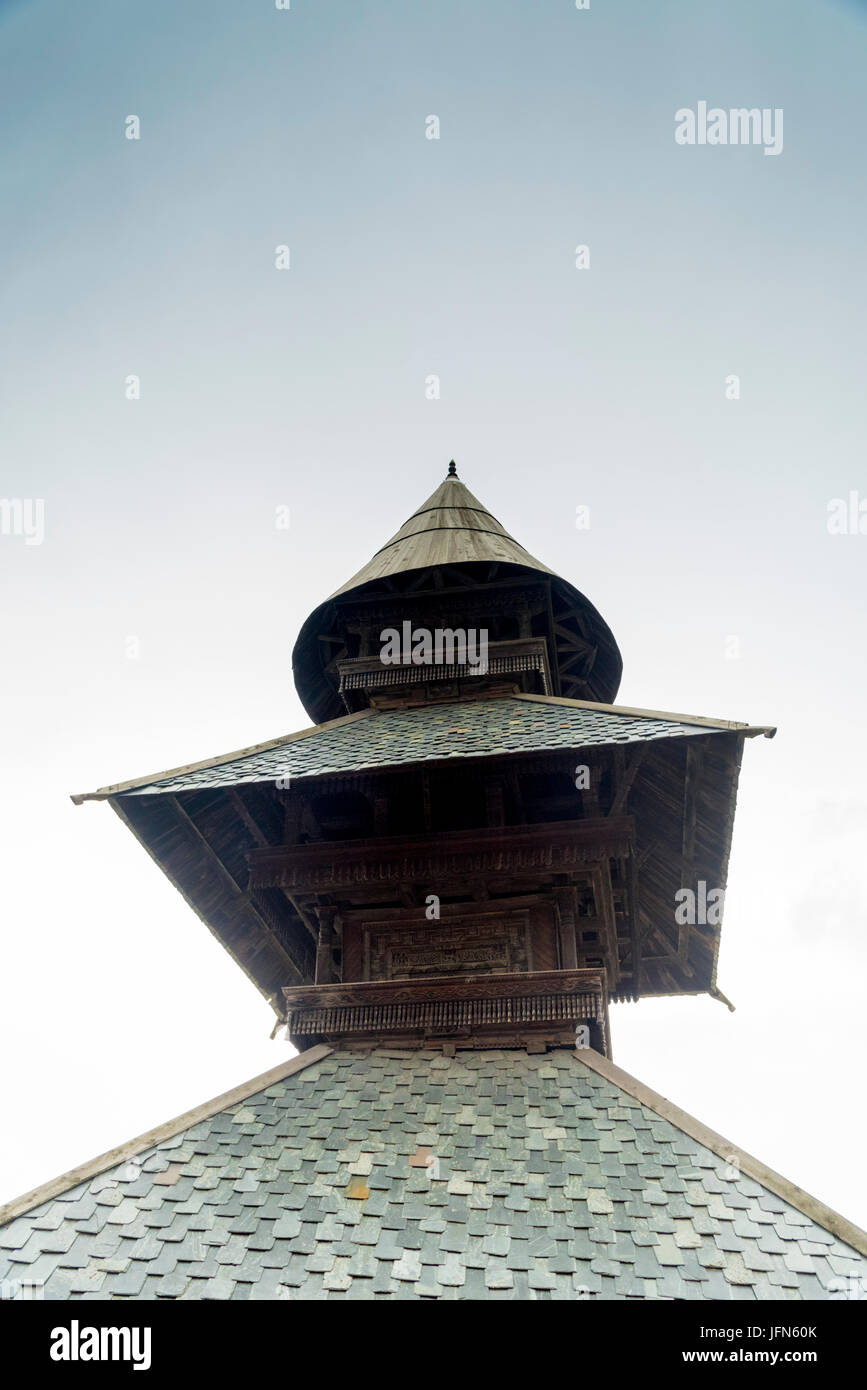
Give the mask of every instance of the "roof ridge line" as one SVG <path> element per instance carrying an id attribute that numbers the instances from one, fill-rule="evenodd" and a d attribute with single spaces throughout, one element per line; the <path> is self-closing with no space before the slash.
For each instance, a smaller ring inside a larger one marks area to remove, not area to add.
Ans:
<path id="1" fill-rule="evenodd" d="M 716 1132 L 593 1049 L 588 1048 L 574 1053 L 574 1057 L 718 1156 L 728 1161 L 734 1158 L 742 1172 L 863 1255 L 867 1256 L 867 1233 L 836 1211 Z"/>
<path id="2" fill-rule="evenodd" d="M 566 697 L 544 695 L 535 693 L 515 692 L 510 698 L 532 702 L 590 709 L 610 713 L 665 720 L 753 735 L 761 733 L 767 737 L 773 737 L 776 732 L 776 726 L 756 726 L 741 722 L 619 705 L 588 701 Z"/>
<path id="3" fill-rule="evenodd" d="M 104 1171 L 115 1166 L 147 1148 L 154 1147 L 194 1124 L 209 1118 L 330 1055 L 334 1049 L 327 1044 L 320 1044 L 290 1058 L 271 1069 L 219 1095 L 128 1141 L 0 1206 L 0 1226 Z"/>

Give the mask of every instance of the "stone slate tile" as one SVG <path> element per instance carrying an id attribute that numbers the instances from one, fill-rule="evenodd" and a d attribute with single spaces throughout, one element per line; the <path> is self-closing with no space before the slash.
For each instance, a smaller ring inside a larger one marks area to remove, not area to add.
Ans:
<path id="1" fill-rule="evenodd" d="M 709 731 L 671 719 L 638 717 L 623 713 L 568 706 L 529 705 L 513 699 L 459 701 L 444 706 L 402 710 L 378 710 L 366 721 L 333 724 L 296 740 L 162 780 L 130 791 L 127 795 L 137 796 L 151 793 L 275 780 L 276 775 L 309 776 L 442 757 L 443 742 L 459 718 L 462 728 L 461 757 L 489 757 L 491 752 L 536 752 L 547 749 L 583 747 L 609 743 L 644 742 L 667 737 L 688 737 Z M 608 1104 L 616 1104 L 616 1098 L 608 1096 Z"/>
<path id="2" fill-rule="evenodd" d="M 73 1244 L 67 1252 L 53 1255 L 57 1267 L 61 1269 L 80 1269 L 86 1267 L 89 1262 L 89 1256 L 85 1248 L 85 1241 L 80 1237 Z M 34 1261 L 30 1268 L 32 1278 L 32 1270 L 39 1265 L 41 1260 L 52 1260 L 52 1254 L 47 1252 Z"/>
<path id="3" fill-rule="evenodd" d="M 181 1298 L 190 1283 L 190 1275 L 177 1269 L 176 1271 L 160 1276 L 155 1285 L 154 1292 L 157 1297 L 176 1299 Z"/>
<path id="4" fill-rule="evenodd" d="M 535 1056 L 495 1049 L 457 1056 L 383 1048 L 368 1054 L 345 1047 L 314 1067 L 142 1154 L 139 1175 L 126 1179 L 124 1165 L 63 1194 L 0 1230 L 0 1279 L 29 1268 L 46 1281 L 46 1298 L 296 1299 L 371 1298 L 534 1300 L 591 1298 L 828 1298 L 833 1278 L 865 1277 L 867 1261 L 750 1178 L 727 1179 L 724 1162 L 563 1051 Z M 439 1181 L 408 1165 L 421 1143 L 432 1146 L 440 1161 Z M 352 1173 L 362 1177 L 367 1197 L 346 1197 Z M 156 1184 L 153 1177 L 178 1172 L 177 1182 Z"/>
<path id="5" fill-rule="evenodd" d="M 148 1266 L 143 1262 L 130 1262 L 130 1268 L 123 1273 L 108 1273 L 105 1278 L 104 1291 L 107 1296 L 114 1297 L 127 1297 L 134 1298 L 139 1296 L 148 1273 Z"/>
<path id="6" fill-rule="evenodd" d="M 73 1289 L 80 1279 L 80 1271 L 66 1271 L 55 1269 L 45 1282 L 43 1289 L 43 1297 L 45 1301 L 65 1301 L 74 1297 Z"/>

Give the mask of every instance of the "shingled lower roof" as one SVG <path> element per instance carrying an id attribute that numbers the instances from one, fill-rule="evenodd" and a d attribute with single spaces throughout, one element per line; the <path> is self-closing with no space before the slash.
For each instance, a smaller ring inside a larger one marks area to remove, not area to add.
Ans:
<path id="1" fill-rule="evenodd" d="M 767 728 L 542 696 L 517 695 L 487 699 L 462 700 L 397 709 L 369 709 L 233 754 L 73 797 L 76 802 L 125 794 L 163 793 L 273 781 L 279 777 L 304 778 L 440 760 L 644 742 L 717 732 L 772 733 Z"/>
<path id="2" fill-rule="evenodd" d="M 850 1278 L 867 1279 L 867 1235 L 593 1053 L 562 1050 L 535 1056 L 514 1049 L 457 1053 L 319 1048 L 1 1210 L 11 1220 L 0 1231 L 0 1279 L 43 1282 L 47 1299 L 374 1299 L 621 1299 L 820 1299 L 843 1295 Z"/>

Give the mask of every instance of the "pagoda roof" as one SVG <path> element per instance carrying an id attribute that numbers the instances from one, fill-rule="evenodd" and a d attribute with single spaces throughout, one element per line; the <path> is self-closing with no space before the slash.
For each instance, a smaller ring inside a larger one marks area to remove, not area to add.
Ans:
<path id="1" fill-rule="evenodd" d="M 123 795 L 140 795 L 272 781 L 281 776 L 297 779 L 396 767 L 411 763 L 485 757 L 636 743 L 714 733 L 773 736 L 771 727 L 530 694 L 426 703 L 406 708 L 369 708 L 246 749 L 72 796 L 76 803 Z"/>
<path id="2" fill-rule="evenodd" d="M 302 626 L 293 651 L 292 666 L 298 694 L 309 715 L 318 722 L 334 717 L 340 703 L 333 671 L 335 657 L 332 630 L 336 609 L 353 599 L 368 599 L 372 596 L 402 597 L 409 605 L 420 597 L 421 575 L 435 571 L 438 586 L 446 575 L 469 586 L 543 577 L 550 584 L 551 611 L 558 639 L 567 643 L 563 666 L 574 653 L 576 637 L 593 656 L 583 690 L 574 693 L 608 701 L 616 697 L 622 672 L 622 659 L 612 632 L 589 599 L 524 548 L 458 478 L 452 462 L 448 476 L 368 562 L 315 609 Z M 555 640 L 551 663 L 559 672 L 560 658 Z"/>
<path id="3" fill-rule="evenodd" d="M 867 1234 L 591 1050 L 532 1054 L 516 1049 L 445 1051 L 317 1047 L 0 1208 L 0 1280 L 41 1282 L 47 1299 L 411 1299 L 511 1300 L 558 1299 L 808 1300 L 838 1298 L 867 1279 Z"/>
<path id="4" fill-rule="evenodd" d="M 621 758 L 629 794 L 616 813 L 596 821 L 600 831 L 633 845 L 641 870 L 635 892 L 634 921 L 640 921 L 640 969 L 612 998 L 706 993 L 727 1002 L 716 986 L 722 920 L 675 926 L 672 906 L 683 886 L 699 881 L 722 886 L 726 881 L 743 739 L 775 732 L 769 727 L 528 694 L 515 694 L 388 708 L 374 707 L 258 745 L 73 796 L 75 802 L 105 799 L 282 1018 L 282 987 L 313 980 L 315 941 L 310 921 L 280 875 L 268 873 L 254 896 L 249 893 L 251 862 L 258 853 L 284 847 L 283 795 L 298 783 L 327 799 L 339 788 L 368 797 L 371 777 L 396 776 L 421 764 L 437 776 L 515 770 L 519 775 L 558 774 L 572 782 L 576 763 L 597 761 L 597 770 Z M 480 830 L 428 834 L 425 853 L 439 864 L 441 855 L 466 854 L 481 834 Z M 386 857 L 420 850 L 410 832 L 374 841 Z M 557 832 L 567 839 L 581 828 L 568 797 Z M 501 828 L 502 848 L 534 829 L 514 825 Z M 319 853 L 350 842 L 320 841 Z M 297 846 L 293 853 L 315 852 L 315 846 Z"/>
<path id="5" fill-rule="evenodd" d="M 535 558 L 509 534 L 505 528 L 455 474 L 447 477 L 398 530 L 355 575 L 331 595 L 332 599 L 370 582 L 403 572 L 436 566 L 480 561 L 517 564 L 551 575 L 555 572 Z"/>

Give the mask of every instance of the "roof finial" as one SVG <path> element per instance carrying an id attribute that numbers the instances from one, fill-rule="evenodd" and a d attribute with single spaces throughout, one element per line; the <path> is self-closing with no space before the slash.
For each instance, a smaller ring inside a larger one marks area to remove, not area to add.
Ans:
<path id="1" fill-rule="evenodd" d="M 452 477 L 457 478 L 457 472 L 455 463 L 454 459 L 449 462 L 447 477 Z"/>

